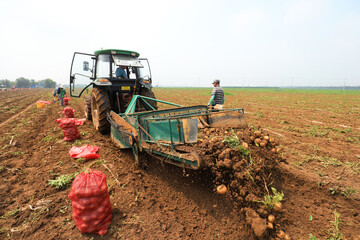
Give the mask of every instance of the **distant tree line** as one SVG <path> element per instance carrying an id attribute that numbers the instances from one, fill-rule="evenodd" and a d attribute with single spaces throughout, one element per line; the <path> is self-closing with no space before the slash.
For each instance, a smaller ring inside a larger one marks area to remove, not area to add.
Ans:
<path id="1" fill-rule="evenodd" d="M 6 79 L 0 80 L 0 88 L 33 88 L 37 87 L 44 88 L 55 88 L 56 86 L 56 82 L 51 79 L 48 78 L 43 80 L 36 81 L 32 79 L 31 80 L 23 77 L 22 77 L 15 79 L 15 82 Z"/>

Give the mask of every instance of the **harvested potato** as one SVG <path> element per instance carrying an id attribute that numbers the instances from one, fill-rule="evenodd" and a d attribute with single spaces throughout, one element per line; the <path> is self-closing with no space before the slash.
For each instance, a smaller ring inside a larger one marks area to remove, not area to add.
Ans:
<path id="1" fill-rule="evenodd" d="M 271 214 L 269 215 L 268 216 L 268 222 L 273 223 L 274 223 L 275 219 L 275 216 Z"/>
<path id="2" fill-rule="evenodd" d="M 226 186 L 222 184 L 223 185 L 219 185 L 217 188 L 217 193 L 220 194 L 224 194 L 228 191 L 227 190 Z"/>

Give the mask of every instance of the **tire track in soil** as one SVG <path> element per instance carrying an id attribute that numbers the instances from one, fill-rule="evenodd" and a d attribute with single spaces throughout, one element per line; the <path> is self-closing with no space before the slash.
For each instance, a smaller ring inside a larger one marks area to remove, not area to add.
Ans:
<path id="1" fill-rule="evenodd" d="M 48 93 L 44 93 L 43 95 L 34 102 L 32 103 L 27 107 L 23 110 L 18 113 L 17 113 L 6 120 L 4 122 L 0 123 L 0 127 L 1 127 L 14 119 L 18 117 L 22 114 L 29 110 L 30 108 L 36 104 L 36 102 L 42 99 L 47 95 L 48 95 Z M 27 97 L 32 95 L 34 94 L 30 94 L 25 97 L 20 100 L 24 99 L 27 99 Z M 19 99 L 18 99 L 15 101 L 13 102 L 18 102 Z"/>
<path id="2" fill-rule="evenodd" d="M 11 121 L 19 116 L 28 110 L 35 105 L 36 102 L 33 103 L 27 107 L 27 108 L 20 112 L 14 115 L 2 123 L 0 123 L 0 127 L 1 127 Z"/>

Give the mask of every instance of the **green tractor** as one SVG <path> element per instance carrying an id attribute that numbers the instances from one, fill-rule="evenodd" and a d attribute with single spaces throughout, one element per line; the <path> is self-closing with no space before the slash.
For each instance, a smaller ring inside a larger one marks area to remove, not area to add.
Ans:
<path id="1" fill-rule="evenodd" d="M 134 95 L 139 95 L 152 98 L 155 98 L 152 88 L 152 83 L 150 67 L 147 59 L 143 58 L 139 58 L 139 53 L 133 51 L 114 49 L 97 50 L 92 54 L 75 52 L 73 57 L 70 74 L 70 95 L 73 97 L 79 97 L 83 94 L 85 95 L 84 104 L 84 110 L 86 118 L 93 121 L 94 127 L 102 134 L 108 133 L 110 129 L 110 125 L 107 119 L 107 113 L 111 110 L 117 113 L 124 113 Z M 137 111 L 157 110 L 157 102 L 149 100 L 147 104 L 138 103 Z"/>

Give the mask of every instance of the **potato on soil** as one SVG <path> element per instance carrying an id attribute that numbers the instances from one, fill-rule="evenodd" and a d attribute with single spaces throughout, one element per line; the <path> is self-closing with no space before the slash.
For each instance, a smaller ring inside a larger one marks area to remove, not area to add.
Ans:
<path id="1" fill-rule="evenodd" d="M 261 141 L 261 139 L 260 138 L 256 138 L 254 141 L 254 143 L 259 145 Z"/>
<path id="2" fill-rule="evenodd" d="M 275 228 L 273 226 L 273 223 L 269 222 L 268 221 L 267 228 L 271 229 Z"/>
<path id="3" fill-rule="evenodd" d="M 277 234 L 277 237 L 281 239 L 284 239 L 285 238 L 285 234 L 284 231 L 280 230 Z"/>
<path id="4" fill-rule="evenodd" d="M 275 220 L 275 216 L 271 214 L 269 215 L 268 216 L 268 222 L 273 223 Z"/>
<path id="5" fill-rule="evenodd" d="M 243 142 L 242 145 L 243 148 L 247 150 L 248 148 L 248 144 L 245 142 Z"/>
<path id="6" fill-rule="evenodd" d="M 260 147 L 265 147 L 267 144 L 267 142 L 265 141 L 261 141 L 260 143 Z"/>
<path id="7" fill-rule="evenodd" d="M 276 203 L 274 206 L 274 210 L 276 211 L 280 211 L 282 208 L 282 203 L 280 202 Z"/>
<path id="8" fill-rule="evenodd" d="M 269 136 L 267 135 L 265 135 L 264 138 L 264 140 L 268 141 L 269 140 Z"/>
<path id="9" fill-rule="evenodd" d="M 228 191 L 227 190 L 226 186 L 222 184 L 223 185 L 219 185 L 217 188 L 217 193 L 220 194 L 224 194 Z"/>
<path id="10" fill-rule="evenodd" d="M 254 136 L 256 137 L 260 137 L 261 135 L 261 131 L 258 131 L 258 130 L 254 132 Z"/>

